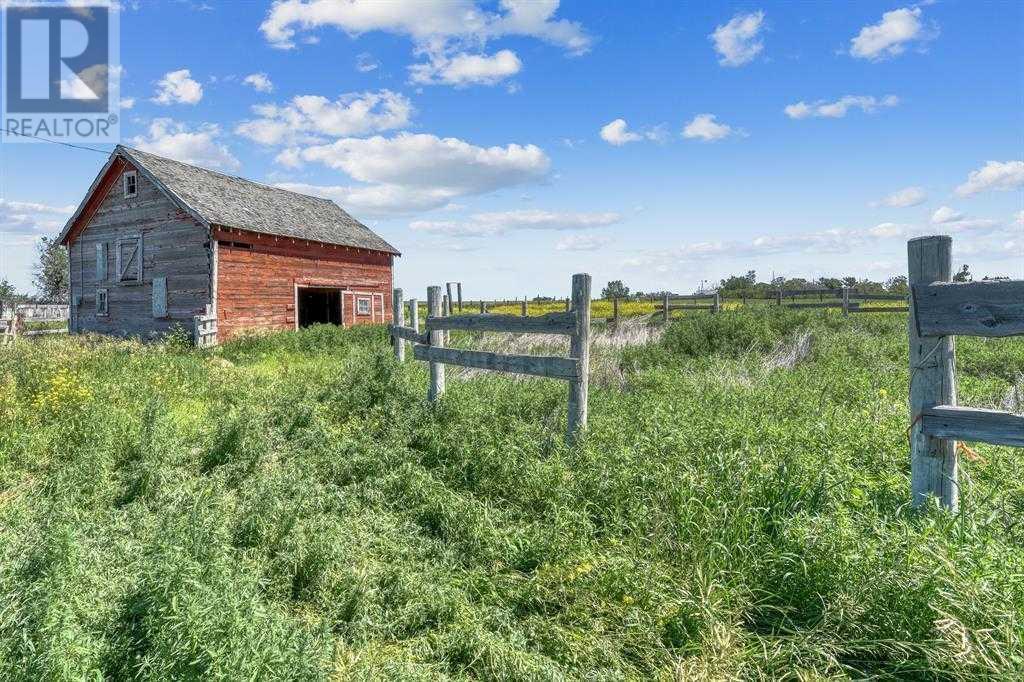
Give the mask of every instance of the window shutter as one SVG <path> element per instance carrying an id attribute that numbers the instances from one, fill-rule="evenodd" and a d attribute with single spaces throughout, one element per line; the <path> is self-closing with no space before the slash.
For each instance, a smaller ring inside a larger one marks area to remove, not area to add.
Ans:
<path id="1" fill-rule="evenodd" d="M 143 281 L 143 241 L 141 236 L 121 238 L 117 242 L 116 260 L 117 274 L 116 281 Z"/>
<path id="2" fill-rule="evenodd" d="M 108 245 L 106 242 L 96 243 L 96 277 L 97 281 L 105 281 L 107 277 Z"/>
<path id="3" fill-rule="evenodd" d="M 167 281 L 166 277 L 157 277 L 152 280 L 152 313 L 154 318 L 163 318 L 167 317 Z"/>

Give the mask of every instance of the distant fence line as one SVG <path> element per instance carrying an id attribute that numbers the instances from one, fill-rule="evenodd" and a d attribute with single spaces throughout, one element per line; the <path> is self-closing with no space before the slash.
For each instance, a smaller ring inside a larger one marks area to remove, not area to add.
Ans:
<path id="1" fill-rule="evenodd" d="M 435 403 L 445 391 L 445 364 L 532 375 L 563 380 L 569 382 L 567 441 L 575 442 L 586 427 L 588 394 L 591 278 L 589 274 L 575 274 L 572 279 L 572 311 L 553 312 L 538 316 L 481 314 L 450 315 L 451 295 L 442 295 L 440 286 L 428 286 L 428 315 L 425 321 L 425 334 L 419 331 L 417 301 L 409 301 L 411 325 L 406 327 L 402 289 L 395 289 L 393 293 L 394 323 L 391 328 L 396 358 L 403 362 L 405 357 L 405 342 L 413 343 L 413 354 L 416 359 L 429 362 L 430 376 L 428 399 Z M 451 330 L 557 334 L 570 336 L 570 357 L 518 355 L 448 348 L 446 334 Z"/>
<path id="2" fill-rule="evenodd" d="M 15 306 L 15 314 L 20 316 L 26 321 L 51 321 L 68 320 L 70 307 L 66 304 L 20 304 Z"/>
<path id="3" fill-rule="evenodd" d="M 727 296 L 715 291 L 683 295 L 662 293 L 661 297 L 652 296 L 600 299 L 593 299 L 591 303 L 610 303 L 612 308 L 611 315 L 607 317 L 592 317 L 592 322 L 617 324 L 621 320 L 620 309 L 621 304 L 644 302 L 652 304 L 652 310 L 633 314 L 632 316 L 652 315 L 667 322 L 674 311 L 705 311 L 716 313 L 721 311 L 725 302 L 772 301 L 778 306 L 791 309 L 841 309 L 844 315 L 862 313 L 907 313 L 908 306 L 863 305 L 867 301 L 908 301 L 908 294 L 876 293 L 861 292 L 853 287 L 830 289 L 777 290 L 761 296 Z M 520 316 L 526 317 L 538 306 L 547 309 L 554 305 L 563 305 L 566 312 L 571 310 L 571 299 L 543 298 L 531 299 L 524 297 L 520 299 L 482 299 L 466 301 L 479 309 L 479 314 L 485 314 L 493 308 L 518 308 Z M 456 306 L 461 313 L 464 305 L 461 282 L 448 283 L 448 294 L 442 298 L 442 311 L 449 311 Z M 815 296 L 820 299 L 816 302 L 786 301 Z M 836 298 L 828 302 L 826 298 Z"/>

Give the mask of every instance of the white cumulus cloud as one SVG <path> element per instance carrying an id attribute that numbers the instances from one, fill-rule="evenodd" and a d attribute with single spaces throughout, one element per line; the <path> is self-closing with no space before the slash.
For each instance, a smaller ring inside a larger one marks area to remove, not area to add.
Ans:
<path id="1" fill-rule="evenodd" d="M 603 235 L 580 235 L 568 235 L 560 239 L 555 245 L 555 249 L 559 251 L 592 251 L 600 249 L 612 242 L 610 237 Z"/>
<path id="2" fill-rule="evenodd" d="M 882 206 L 902 208 L 916 206 L 926 201 L 927 195 L 924 189 L 916 186 L 901 189 L 890 194 L 879 201 L 872 204 L 874 206 Z"/>
<path id="3" fill-rule="evenodd" d="M 615 146 L 621 146 L 625 144 L 643 139 L 642 135 L 628 131 L 628 125 L 624 119 L 619 118 L 612 121 L 601 128 L 600 133 L 600 137 L 607 142 Z"/>
<path id="4" fill-rule="evenodd" d="M 157 84 L 157 91 L 153 99 L 157 104 L 166 105 L 178 103 L 185 104 L 196 104 L 203 98 L 203 90 L 201 84 L 191 78 L 191 73 L 189 69 L 183 69 L 167 73 Z"/>
<path id="5" fill-rule="evenodd" d="M 386 90 L 376 92 L 350 93 L 332 101 L 322 96 L 311 95 L 297 96 L 286 104 L 258 105 L 252 108 L 259 118 L 243 121 L 236 126 L 236 133 L 261 144 L 272 145 L 321 136 L 339 137 L 372 133 L 402 128 L 408 125 L 413 109 L 411 102 L 403 95 Z"/>
<path id="6" fill-rule="evenodd" d="M 452 55 L 434 54 L 427 63 L 413 64 L 409 68 L 411 82 L 421 84 L 444 84 L 459 87 L 475 84 L 486 85 L 493 85 L 520 72 L 522 64 L 515 52 L 505 49 L 491 55 L 460 53 Z"/>
<path id="7" fill-rule="evenodd" d="M 621 214 L 612 212 L 591 213 L 562 212 L 530 209 L 499 212 L 478 213 L 463 221 L 413 221 L 409 227 L 416 231 L 462 237 L 487 237 L 525 230 L 552 231 L 571 231 L 610 226 L 623 220 Z"/>
<path id="8" fill-rule="evenodd" d="M 0 198 L 0 239 L 6 245 L 29 245 L 38 237 L 57 233 L 74 210 L 76 206 L 53 206 L 41 203 L 16 201 Z"/>
<path id="9" fill-rule="evenodd" d="M 720 56 L 719 65 L 732 67 L 741 66 L 753 60 L 763 49 L 763 43 L 759 39 L 759 35 L 764 26 L 764 11 L 759 11 L 747 14 L 737 14 L 726 24 L 717 26 L 715 31 L 709 37 Z"/>
<path id="10" fill-rule="evenodd" d="M 343 138 L 330 143 L 286 150 L 286 160 L 294 164 L 317 163 L 342 172 L 364 185 L 305 186 L 297 190 L 331 198 L 348 207 L 377 215 L 402 214 L 441 207 L 460 197 L 484 194 L 500 189 L 540 181 L 547 175 L 551 162 L 542 149 L 534 145 L 509 144 L 504 146 L 480 147 L 456 138 L 440 138 L 434 135 L 401 133 L 393 137 Z M 295 189 L 299 185 L 282 185 Z"/>
<path id="11" fill-rule="evenodd" d="M 942 206 L 934 211 L 931 217 L 931 223 L 936 224 L 950 223 L 962 220 L 965 218 L 964 214 L 948 206 Z"/>
<path id="12" fill-rule="evenodd" d="M 1013 190 L 1024 186 L 1024 161 L 989 161 L 981 168 L 970 172 L 967 181 L 956 188 L 956 193 L 961 196 L 967 196 L 990 190 Z"/>
<path id="13" fill-rule="evenodd" d="M 221 134 L 219 126 L 209 123 L 201 124 L 193 129 L 183 123 L 167 118 L 158 118 L 151 122 L 146 135 L 141 135 L 131 139 L 132 145 L 141 150 L 187 163 L 209 168 L 234 170 L 240 167 L 239 161 L 219 139 Z"/>
<path id="14" fill-rule="evenodd" d="M 726 124 L 717 122 L 715 114 L 704 113 L 695 116 L 683 129 L 682 134 L 684 138 L 693 139 L 699 139 L 705 141 L 716 141 L 737 133 L 733 128 Z"/>
<path id="15" fill-rule="evenodd" d="M 421 46 L 431 42 L 456 42 L 481 45 L 492 39 L 508 36 L 532 37 L 564 48 L 571 54 L 582 54 L 589 50 L 593 40 L 578 22 L 554 18 L 559 4 L 558 0 L 502 0 L 496 13 L 473 0 L 449 0 L 442 2 L 380 2 L 373 0 L 355 0 L 344 2 L 333 0 L 280 0 L 271 7 L 260 29 L 271 46 L 287 49 L 294 47 L 297 32 L 332 27 L 353 35 L 381 31 L 408 36 Z"/>
<path id="16" fill-rule="evenodd" d="M 873 113 L 880 108 L 893 107 L 899 105 L 899 98 L 893 94 L 883 97 L 847 95 L 835 101 L 818 100 L 809 104 L 802 101 L 787 106 L 783 109 L 787 116 L 793 119 L 802 119 L 810 117 L 840 118 L 844 117 L 850 109 L 857 108 L 866 113 Z"/>
<path id="17" fill-rule="evenodd" d="M 367 73 L 376 70 L 380 65 L 373 55 L 367 52 L 363 52 L 358 55 L 356 61 L 356 69 L 362 73 Z"/>
<path id="18" fill-rule="evenodd" d="M 254 73 L 249 75 L 248 75 L 243 79 L 243 83 L 250 86 L 257 91 L 267 93 L 273 92 L 274 86 L 267 73 Z"/>
<path id="19" fill-rule="evenodd" d="M 899 55 L 904 52 L 908 44 L 915 43 L 922 44 L 937 37 L 937 30 L 926 27 L 922 21 L 922 11 L 920 7 L 898 9 L 883 13 L 881 22 L 863 27 L 857 36 L 851 39 L 850 54 L 855 57 L 876 61 Z"/>

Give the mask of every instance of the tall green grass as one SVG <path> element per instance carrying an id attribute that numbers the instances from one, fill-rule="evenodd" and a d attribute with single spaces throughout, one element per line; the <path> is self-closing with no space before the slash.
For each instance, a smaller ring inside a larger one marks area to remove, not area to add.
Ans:
<path id="1" fill-rule="evenodd" d="M 591 388 L 590 432 L 578 448 L 563 445 L 567 385 L 490 375 L 452 382 L 439 406 L 426 404 L 426 370 L 418 363 L 395 364 L 382 328 L 318 328 L 238 341 L 209 353 L 183 347 L 76 338 L 21 342 L 0 354 L 0 679 L 130 678 L 590 679 L 831 677 L 925 679 L 1010 678 L 1024 674 L 1024 498 L 1019 451 L 981 445 L 978 461 L 965 461 L 961 513 L 908 510 L 906 333 L 902 316 L 858 316 L 764 309 L 688 317 L 673 324 L 657 343 L 622 351 L 623 385 Z M 962 403 L 996 406 L 1024 368 L 1024 343 L 962 338 L 958 346 Z M 792 364 L 766 363 L 765 356 L 809 332 L 811 349 Z"/>

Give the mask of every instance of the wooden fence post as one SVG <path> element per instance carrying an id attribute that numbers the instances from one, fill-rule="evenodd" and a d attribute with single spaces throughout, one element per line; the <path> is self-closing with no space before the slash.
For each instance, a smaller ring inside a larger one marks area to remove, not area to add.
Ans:
<path id="1" fill-rule="evenodd" d="M 401 288 L 397 288 L 393 290 L 393 326 L 404 326 L 403 292 Z M 404 362 L 405 348 L 405 341 L 397 335 L 393 336 L 394 346 L 394 351 L 396 359 L 400 362 Z"/>
<path id="2" fill-rule="evenodd" d="M 521 317 L 528 317 L 527 306 L 527 299 L 524 295 L 524 298 L 521 303 Z"/>
<path id="3" fill-rule="evenodd" d="M 613 300 L 613 324 L 616 329 L 619 325 L 620 318 L 619 315 L 619 300 L 616 296 Z"/>
<path id="4" fill-rule="evenodd" d="M 447 282 L 445 286 L 446 290 L 448 304 L 446 307 L 446 311 L 445 316 L 450 315 L 451 311 L 454 306 L 455 299 L 454 294 L 453 288 L 454 282 Z"/>
<path id="5" fill-rule="evenodd" d="M 462 286 L 461 282 L 456 282 L 457 292 L 458 309 L 459 313 L 463 313 L 463 305 Z"/>
<path id="6" fill-rule="evenodd" d="M 663 293 L 663 322 L 667 324 L 669 319 L 669 297 L 668 293 Z"/>
<path id="7" fill-rule="evenodd" d="M 418 315 L 418 300 L 414 298 L 409 300 L 408 304 L 409 310 L 410 327 L 417 332 L 419 332 Z"/>
<path id="8" fill-rule="evenodd" d="M 957 510 L 959 493 L 956 441 L 934 438 L 922 433 L 921 410 L 939 405 L 956 405 L 955 349 L 953 336 L 919 337 L 914 305 L 911 301 L 908 320 L 910 380 L 911 454 L 911 497 L 913 507 L 921 507 L 932 496 L 938 497 L 943 507 L 951 511 Z M 908 282 L 912 292 L 914 285 L 952 281 L 951 240 L 950 236 L 927 236 L 908 241 Z"/>
<path id="9" fill-rule="evenodd" d="M 451 315 L 451 299 L 448 295 L 444 295 L 442 301 L 442 316 L 447 317 Z M 448 345 L 450 342 L 450 331 L 444 331 L 444 345 Z"/>
<path id="10" fill-rule="evenodd" d="M 435 362 L 429 362 L 430 386 L 428 392 L 428 399 L 432 402 L 438 401 L 445 391 L 445 368 L 443 363 Z M 442 295 L 440 286 L 430 286 L 428 290 L 428 317 L 442 317 Z M 429 345 L 433 347 L 444 347 L 444 330 L 429 331 Z"/>
<path id="11" fill-rule="evenodd" d="M 565 312 L 570 312 L 571 308 L 571 302 L 569 298 L 567 298 L 565 302 Z"/>
<path id="12" fill-rule="evenodd" d="M 589 342 L 591 316 L 590 304 L 591 288 L 591 278 L 589 274 L 574 274 L 572 280 L 572 303 L 575 314 L 575 329 L 571 337 L 569 356 L 578 360 L 579 377 L 570 383 L 568 413 L 567 441 L 571 444 L 577 441 L 587 424 L 588 408 Z"/>
<path id="13" fill-rule="evenodd" d="M 714 296 L 714 301 L 712 311 L 712 313 L 719 313 L 721 309 L 720 293 L 716 292 Z"/>
<path id="14" fill-rule="evenodd" d="M 782 290 L 780 288 L 777 293 L 777 304 L 778 306 L 782 306 L 783 294 Z"/>
<path id="15" fill-rule="evenodd" d="M 842 291 L 842 309 L 844 318 L 849 316 L 849 289 L 847 286 L 843 286 Z"/>
<path id="16" fill-rule="evenodd" d="M 479 303 L 479 313 L 481 314 L 485 314 L 486 312 L 486 307 L 485 303 L 482 299 Z"/>

